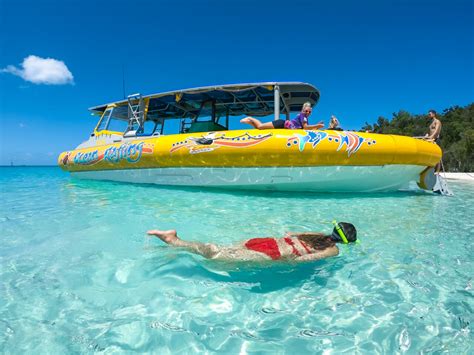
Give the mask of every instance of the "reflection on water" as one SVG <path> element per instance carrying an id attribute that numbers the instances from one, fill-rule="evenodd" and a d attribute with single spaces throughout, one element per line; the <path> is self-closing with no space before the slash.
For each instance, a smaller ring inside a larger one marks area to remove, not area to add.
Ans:
<path id="1" fill-rule="evenodd" d="M 0 218 L 2 237 L 0 245 L 2 302 L 0 306 L 0 346 L 3 352 L 151 352 L 280 352 L 286 348 L 301 353 L 337 352 L 386 353 L 390 352 L 425 353 L 437 352 L 472 353 L 473 295 L 472 223 L 474 186 L 466 183 L 451 183 L 455 196 L 450 198 L 412 191 L 386 194 L 319 194 L 231 191 L 143 186 L 105 182 L 73 180 L 55 168 L 0 169 Z M 340 257 L 304 264 L 247 264 L 210 261 L 182 250 L 170 248 L 144 233 L 151 228 L 176 229 L 182 238 L 229 245 L 246 238 L 283 234 L 287 231 L 331 230 L 332 218 L 353 222 L 358 228 L 361 244 L 341 247 Z"/>

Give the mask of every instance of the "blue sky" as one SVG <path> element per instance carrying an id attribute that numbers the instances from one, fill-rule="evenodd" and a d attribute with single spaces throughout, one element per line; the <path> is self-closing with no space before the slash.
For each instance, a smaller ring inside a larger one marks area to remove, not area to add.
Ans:
<path id="1" fill-rule="evenodd" d="M 455 105 L 465 105 L 474 101 L 473 39 L 474 35 L 473 3 L 469 0 L 317 1 L 102 1 L 0 0 L 0 164 L 56 164 L 57 155 L 62 151 L 72 149 L 88 137 L 96 122 L 86 109 L 93 106 L 122 99 L 122 67 L 124 68 L 127 94 L 139 92 L 143 94 L 207 85 L 267 81 L 302 81 L 311 83 L 321 90 L 321 98 L 310 119 L 311 124 L 323 119 L 327 123 L 331 114 L 336 114 L 345 129 L 359 129 L 366 121 L 373 122 L 381 115 L 387 117 L 402 109 L 415 113 L 423 113 L 432 108 L 439 110 Z M 41 60 L 51 58 L 67 67 L 56 79 L 42 78 L 38 73 L 21 71 L 23 61 L 28 57 Z M 230 128 L 238 128 L 240 124 L 233 122 Z"/>

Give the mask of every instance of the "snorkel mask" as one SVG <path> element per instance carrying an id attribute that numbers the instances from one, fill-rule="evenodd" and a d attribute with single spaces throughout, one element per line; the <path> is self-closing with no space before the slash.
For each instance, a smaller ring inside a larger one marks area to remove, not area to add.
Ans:
<path id="1" fill-rule="evenodd" d="M 336 242 L 341 242 L 345 244 L 347 244 L 351 242 L 355 242 L 357 239 L 357 233 L 355 228 L 352 224 L 343 222 L 338 223 L 335 219 L 332 222 L 334 226 L 334 228 L 330 238 Z"/>

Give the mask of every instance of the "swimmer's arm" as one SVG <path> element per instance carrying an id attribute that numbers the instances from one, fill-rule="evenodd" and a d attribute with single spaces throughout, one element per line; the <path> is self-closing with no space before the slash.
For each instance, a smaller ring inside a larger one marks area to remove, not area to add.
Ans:
<path id="1" fill-rule="evenodd" d="M 317 260 L 326 258 L 334 256 L 337 256 L 339 253 L 339 249 L 335 246 L 322 251 L 310 254 L 308 254 L 295 258 L 296 261 L 306 261 Z"/>

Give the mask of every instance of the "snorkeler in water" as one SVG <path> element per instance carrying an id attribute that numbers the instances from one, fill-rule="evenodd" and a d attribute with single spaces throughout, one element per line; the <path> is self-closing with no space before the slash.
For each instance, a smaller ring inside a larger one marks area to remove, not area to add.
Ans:
<path id="1" fill-rule="evenodd" d="M 247 261 L 282 260 L 305 261 L 316 260 L 338 255 L 339 250 L 335 243 L 343 243 L 345 244 L 357 241 L 357 232 L 355 228 L 352 224 L 343 222 L 337 223 L 334 221 L 335 226 L 331 234 L 327 235 L 317 232 L 293 233 L 288 232 L 284 237 L 276 238 L 272 237 L 264 238 L 253 238 L 232 246 L 221 246 L 210 243 L 192 242 L 183 240 L 179 238 L 175 230 L 162 231 L 158 230 L 151 230 L 146 233 L 155 236 L 172 247 L 181 247 L 209 259 L 222 260 Z"/>

